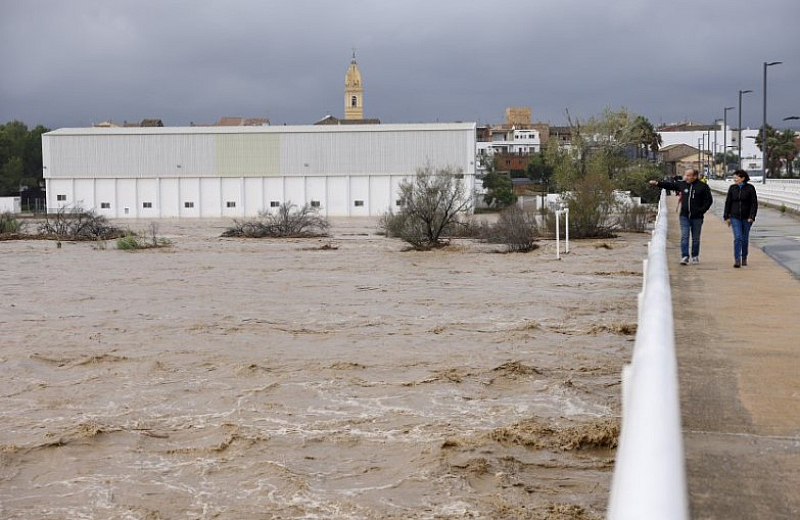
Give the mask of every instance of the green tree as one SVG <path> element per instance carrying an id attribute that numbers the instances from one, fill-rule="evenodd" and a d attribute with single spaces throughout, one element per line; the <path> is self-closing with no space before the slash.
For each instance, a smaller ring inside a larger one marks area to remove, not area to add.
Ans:
<path id="1" fill-rule="evenodd" d="M 714 165 L 723 165 L 723 171 L 726 172 L 730 170 L 732 166 L 738 166 L 738 155 L 728 150 L 724 155 L 720 151 L 714 155 Z"/>
<path id="2" fill-rule="evenodd" d="M 629 148 L 639 146 L 637 138 L 631 130 L 636 119 L 625 109 L 617 110 L 606 109 L 599 117 L 592 116 L 584 122 L 567 112 L 567 117 L 570 128 L 571 142 L 568 148 L 550 152 L 554 166 L 554 177 L 560 189 L 568 189 L 589 173 L 602 172 L 609 178 L 613 178 L 618 172 L 628 167 L 630 163 L 627 152 Z"/>
<path id="3" fill-rule="evenodd" d="M 485 203 L 491 207 L 504 208 L 516 202 L 517 197 L 513 192 L 513 182 L 508 176 L 494 172 L 485 175 L 483 179 L 483 187 L 487 190 L 483 197 Z"/>
<path id="4" fill-rule="evenodd" d="M 15 194 L 19 193 L 23 182 L 24 174 L 24 167 L 22 158 L 17 156 L 11 156 L 2 166 L 0 170 L 0 193 L 7 195 Z"/>
<path id="5" fill-rule="evenodd" d="M 770 125 L 766 125 L 767 142 L 768 150 L 768 164 L 766 165 L 771 177 L 778 177 L 780 172 L 783 161 L 787 161 L 787 170 L 791 176 L 791 163 L 797 154 L 797 149 L 794 139 L 795 135 L 793 130 L 789 129 L 783 131 L 777 130 Z M 755 140 L 757 146 L 763 152 L 763 126 Z"/>
<path id="6" fill-rule="evenodd" d="M 531 155 L 526 170 L 526 176 L 532 180 L 538 183 L 545 189 L 550 183 L 554 172 L 554 168 L 544 151 L 532 154 Z"/>
<path id="7" fill-rule="evenodd" d="M 593 172 L 578 180 L 571 190 L 564 195 L 569 210 L 570 224 L 570 235 L 576 238 L 604 238 L 613 236 L 613 224 L 612 215 L 616 207 L 616 201 L 611 180 L 602 173 Z"/>
<path id="8" fill-rule="evenodd" d="M 636 159 L 647 158 L 648 151 L 654 154 L 658 151 L 662 143 L 662 139 L 649 120 L 643 116 L 640 115 L 635 117 L 628 130 L 626 141 L 630 144 L 636 146 Z"/>
<path id="9" fill-rule="evenodd" d="M 622 191 L 629 192 L 632 197 L 639 197 L 645 203 L 653 203 L 658 201 L 661 190 L 655 186 L 649 184 L 649 180 L 660 180 L 664 178 L 665 173 L 662 167 L 653 163 L 640 161 L 631 165 L 617 174 L 613 180 L 613 185 L 614 189 Z"/>
<path id="10" fill-rule="evenodd" d="M 38 186 L 42 178 L 42 160 L 41 135 L 50 130 L 40 125 L 29 131 L 24 123 L 17 121 L 13 121 L 0 126 L 0 195 L 17 195 L 21 188 Z"/>
<path id="11" fill-rule="evenodd" d="M 795 135 L 794 131 L 790 129 L 787 129 L 778 133 L 775 146 L 771 153 L 777 155 L 778 159 L 785 162 L 786 168 L 786 174 L 789 178 L 793 176 L 792 167 L 792 163 L 797 154 L 797 146 L 795 140 Z"/>

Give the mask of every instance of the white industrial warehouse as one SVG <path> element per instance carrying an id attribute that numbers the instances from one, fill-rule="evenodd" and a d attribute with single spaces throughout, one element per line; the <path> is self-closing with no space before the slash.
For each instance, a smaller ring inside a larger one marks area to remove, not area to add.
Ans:
<path id="1" fill-rule="evenodd" d="M 398 184 L 424 167 L 452 168 L 462 173 L 468 194 L 474 190 L 476 126 L 473 122 L 448 124 L 225 127 L 87 128 L 59 129 L 42 135 L 43 162 L 48 208 L 81 207 L 111 218 L 188 218 L 251 217 L 287 202 L 317 207 L 325 216 L 376 216 L 398 206 Z"/>

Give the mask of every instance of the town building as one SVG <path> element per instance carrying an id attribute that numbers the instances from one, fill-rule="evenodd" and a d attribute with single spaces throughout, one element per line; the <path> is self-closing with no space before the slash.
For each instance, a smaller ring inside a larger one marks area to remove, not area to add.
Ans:
<path id="1" fill-rule="evenodd" d="M 487 172 L 487 163 L 491 162 L 496 172 L 503 172 L 513 177 L 524 175 L 531 154 L 541 152 L 542 142 L 540 125 L 531 124 L 529 107 L 511 107 L 506 110 L 506 124 L 493 126 L 489 125 L 481 126 L 476 129 L 476 153 L 478 164 L 476 168 L 479 176 Z"/>
<path id="2" fill-rule="evenodd" d="M 270 123 L 268 118 L 255 118 L 233 117 L 221 117 L 214 126 L 268 126 Z"/>
<path id="3" fill-rule="evenodd" d="M 454 169 L 461 174 L 469 194 L 474 188 L 476 124 L 470 123 L 394 125 L 252 126 L 96 128 L 64 128 L 41 135 L 48 210 L 79 206 L 110 218 L 174 218 L 253 217 L 264 211 L 270 211 L 287 202 L 315 207 L 325 216 L 374 216 L 399 207 L 399 183 L 425 167 Z"/>
<path id="4" fill-rule="evenodd" d="M 662 139 L 662 149 L 674 145 L 684 144 L 695 149 L 695 168 L 700 164 L 700 172 L 705 169 L 714 170 L 713 165 L 708 169 L 708 164 L 712 163 L 714 158 L 727 151 L 737 157 L 741 146 L 741 161 L 743 169 L 754 172 L 760 170 L 762 166 L 762 153 L 756 144 L 755 139 L 760 130 L 747 128 L 737 129 L 725 125 L 723 121 L 717 121 L 712 125 L 690 122 L 661 126 L 656 130 Z M 718 175 L 722 175 L 726 172 L 720 171 Z"/>

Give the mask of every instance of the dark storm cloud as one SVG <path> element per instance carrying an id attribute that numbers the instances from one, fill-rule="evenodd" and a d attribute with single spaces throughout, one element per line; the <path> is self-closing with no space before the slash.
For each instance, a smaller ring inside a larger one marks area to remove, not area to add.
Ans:
<path id="1" fill-rule="evenodd" d="M 800 41 L 795 31 L 800 5 L 796 0 L 766 0 L 757 4 L 724 0 L 656 2 L 649 0 L 598 2 L 586 0 L 486 2 L 458 1 L 208 1 L 5 0 L 0 8 L 0 62 L 3 72 L 0 88 L 0 123 L 13 119 L 51 127 L 80 126 L 109 119 L 137 121 L 147 117 L 160 117 L 169 125 L 212 122 L 223 116 L 269 117 L 273 124 L 310 124 L 328 113 L 343 116 L 343 79 L 354 46 L 365 85 L 365 115 L 389 122 L 462 121 L 501 122 L 506 106 L 531 106 L 535 119 L 563 125 L 566 110 L 581 118 L 623 106 L 658 123 L 689 119 L 708 122 L 721 116 L 723 106 L 736 106 L 738 89 L 752 89 L 743 109 L 744 124 L 760 124 L 762 61 L 781 60 L 784 64 L 769 69 L 769 120 L 777 125 L 782 117 L 800 114 Z"/>

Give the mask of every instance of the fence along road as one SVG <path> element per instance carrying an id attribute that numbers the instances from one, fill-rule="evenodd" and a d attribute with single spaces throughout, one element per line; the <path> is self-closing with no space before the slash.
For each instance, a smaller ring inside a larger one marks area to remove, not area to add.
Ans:
<path id="1" fill-rule="evenodd" d="M 666 250 L 669 208 L 663 189 L 656 224 L 645 265 L 643 290 L 639 297 L 639 319 L 632 361 L 623 372 L 622 427 L 616 462 L 608 511 L 608 519 L 685 520 L 688 516 L 688 510 L 675 351 L 672 302 Z"/>

